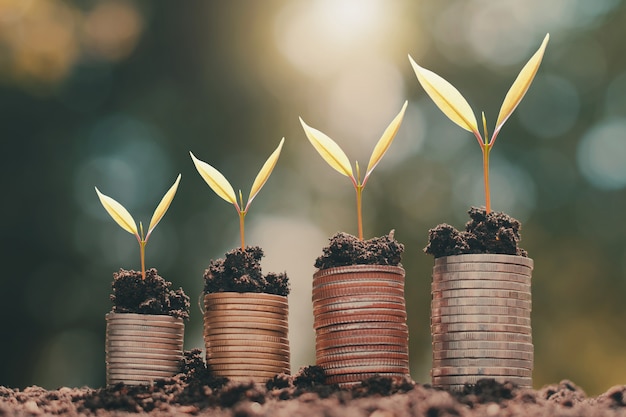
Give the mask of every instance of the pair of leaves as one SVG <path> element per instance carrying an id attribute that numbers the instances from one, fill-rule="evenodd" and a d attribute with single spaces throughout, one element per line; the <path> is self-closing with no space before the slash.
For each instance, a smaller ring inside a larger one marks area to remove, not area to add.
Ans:
<path id="1" fill-rule="evenodd" d="M 409 55 L 409 59 L 417 77 L 423 88 L 443 113 L 455 123 L 464 129 L 474 133 L 479 138 L 481 137 L 475 116 L 469 104 L 457 89 L 444 79 L 433 72 L 419 66 Z M 510 116 L 523 98 L 531 84 L 540 65 L 549 39 L 548 33 L 539 48 L 522 69 L 506 95 L 501 107 L 492 137 L 491 144 L 506 121 Z"/>
<path id="2" fill-rule="evenodd" d="M 175 182 L 166 193 L 155 210 L 151 219 L 148 231 L 144 239 L 139 233 L 136 222 L 127 210 L 118 202 L 112 198 L 101 193 L 96 186 L 95 189 L 101 203 L 105 209 L 116 222 L 125 230 L 130 233 L 135 235 L 138 239 L 146 241 L 154 229 L 163 217 L 168 209 L 176 193 L 181 177 L 180 173 Z"/>
<path id="3" fill-rule="evenodd" d="M 355 178 L 351 164 L 347 156 L 335 141 L 322 132 L 309 126 L 300 118 L 301 123 L 307 137 L 313 146 L 327 163 L 338 172 L 350 178 L 355 186 L 364 186 L 369 176 L 380 161 L 389 148 L 402 122 L 408 102 L 405 102 L 401 110 L 390 123 L 377 143 L 371 155 L 365 176 L 361 185 L 359 179 Z"/>
<path id="4" fill-rule="evenodd" d="M 205 181 L 216 194 L 226 201 L 234 205 L 238 212 L 247 212 L 250 205 L 253 200 L 258 194 L 270 176 L 277 162 L 284 143 L 283 137 L 277 148 L 270 156 L 265 163 L 256 177 L 251 188 L 247 203 L 245 208 L 240 207 L 237 201 L 237 197 L 232 186 L 224 176 L 216 169 L 207 163 L 198 159 L 190 152 L 191 157 L 197 170 Z"/>

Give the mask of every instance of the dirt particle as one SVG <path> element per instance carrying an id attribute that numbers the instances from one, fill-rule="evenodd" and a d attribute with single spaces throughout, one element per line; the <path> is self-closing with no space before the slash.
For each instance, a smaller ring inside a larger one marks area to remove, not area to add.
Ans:
<path id="1" fill-rule="evenodd" d="M 401 257 L 405 247 L 394 238 L 394 231 L 392 230 L 388 235 L 367 240 L 360 240 L 356 237 L 347 233 L 339 232 L 330 238 L 329 245 L 323 248 L 323 254 L 316 259 L 314 266 L 320 270 L 335 267 L 360 264 L 375 265 L 384 265 L 401 266 Z"/>

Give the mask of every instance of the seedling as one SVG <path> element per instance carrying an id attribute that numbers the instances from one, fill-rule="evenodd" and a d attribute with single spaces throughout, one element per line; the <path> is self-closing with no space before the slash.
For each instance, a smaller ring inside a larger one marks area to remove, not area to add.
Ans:
<path id="1" fill-rule="evenodd" d="M 313 146 L 327 163 L 333 168 L 341 174 L 349 177 L 356 191 L 358 234 L 359 239 L 363 241 L 362 210 L 362 193 L 371 173 L 380 161 L 390 146 L 401 124 L 408 102 L 407 104 L 406 100 L 401 110 L 386 129 L 376 145 L 371 155 L 368 165 L 366 173 L 362 181 L 358 161 L 356 161 L 356 178 L 349 159 L 339 145 L 324 133 L 309 126 L 300 117 L 300 121 L 307 137 Z"/>
<path id="2" fill-rule="evenodd" d="M 210 165 L 198 159 L 190 152 L 191 157 L 197 170 L 205 181 L 216 194 L 229 203 L 233 204 L 238 213 L 240 222 L 240 231 L 241 245 L 242 251 L 245 247 L 245 236 L 244 223 L 245 217 L 253 200 L 257 195 L 268 179 L 274 168 L 280 155 L 284 141 L 283 137 L 275 151 L 269 157 L 260 170 L 252 185 L 247 203 L 244 207 L 241 189 L 239 192 L 239 204 L 233 188 L 226 178 L 216 169 Z"/>
<path id="3" fill-rule="evenodd" d="M 139 230 L 137 229 L 136 222 L 127 210 L 122 205 L 112 198 L 101 193 L 96 186 L 95 190 L 100 200 L 105 209 L 118 224 L 125 230 L 130 233 L 135 235 L 140 246 L 141 269 L 142 277 L 145 280 L 146 275 L 145 270 L 145 247 L 152 232 L 165 214 L 169 207 L 176 193 L 181 177 L 180 173 L 173 186 L 168 190 L 155 210 L 151 219 L 147 234 L 144 237 L 144 231 L 142 222 L 139 223 Z"/>
<path id="4" fill-rule="evenodd" d="M 489 181 L 489 154 L 502 127 L 518 105 L 524 96 L 533 80 L 542 60 L 545 49 L 549 39 L 548 33 L 539 48 L 522 69 L 506 95 L 501 107 L 493 134 L 489 139 L 484 111 L 482 114 L 482 120 L 484 135 L 483 139 L 478 129 L 476 118 L 469 104 L 457 89 L 444 79 L 433 72 L 421 67 L 409 56 L 410 61 L 420 84 L 443 113 L 455 123 L 464 129 L 473 133 L 482 149 L 486 211 L 488 214 L 491 210 L 490 190 Z"/>

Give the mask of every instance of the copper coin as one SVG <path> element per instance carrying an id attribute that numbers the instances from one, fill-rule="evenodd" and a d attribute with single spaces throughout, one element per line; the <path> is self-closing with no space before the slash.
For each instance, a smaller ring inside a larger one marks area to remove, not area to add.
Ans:
<path id="1" fill-rule="evenodd" d="M 516 282 L 487 280 L 455 280 L 453 281 L 440 281 L 442 282 L 433 281 L 431 285 L 432 292 L 435 292 L 449 290 L 472 289 L 496 289 L 530 293 L 531 287 L 530 285 Z"/>
<path id="2" fill-rule="evenodd" d="M 341 338 L 350 337 L 371 337 L 369 336 L 398 337 L 408 339 L 409 334 L 407 329 L 398 330 L 390 329 L 377 329 L 375 332 L 371 329 L 363 329 L 359 330 L 353 330 L 340 332 L 336 332 L 316 335 L 317 339 L 330 340 Z"/>
<path id="3" fill-rule="evenodd" d="M 374 373 L 383 374 L 390 373 L 407 374 L 409 373 L 408 366 L 400 365 L 396 366 L 386 365 L 360 365 L 362 366 L 357 366 L 337 368 L 331 368 L 323 366 L 326 376 L 339 375 L 351 374 L 364 373 Z"/>
<path id="4" fill-rule="evenodd" d="M 287 332 L 283 331 L 276 331 L 264 329 L 239 328 L 239 327 L 234 328 L 215 326 L 210 326 L 204 325 L 204 336 L 228 335 L 239 336 L 246 334 L 262 335 L 266 336 L 283 337 L 287 337 Z"/>
<path id="5" fill-rule="evenodd" d="M 518 274 L 509 272 L 495 272 L 473 271 L 455 271 L 453 272 L 433 272 L 432 277 L 434 282 L 443 282 L 461 280 L 479 280 L 501 282 L 512 282 L 530 285 L 531 283 L 531 276 L 529 275 Z"/>
<path id="6" fill-rule="evenodd" d="M 147 361 L 141 362 L 129 361 L 121 359 L 112 359 L 105 362 L 111 367 L 115 366 L 118 369 L 129 369 L 140 370 L 157 371 L 172 372 L 177 373 L 180 369 L 178 361 L 171 361 L 167 364 L 158 363 L 154 361 Z"/>
<path id="7" fill-rule="evenodd" d="M 524 350 L 524 351 L 517 350 L 489 349 L 464 349 L 460 350 L 447 350 L 439 351 L 437 350 L 433 351 L 433 360 L 454 359 L 487 359 L 491 358 L 510 359 L 515 359 L 533 361 L 534 356 L 533 351 Z"/>
<path id="8" fill-rule="evenodd" d="M 289 362 L 289 354 L 276 354 L 272 353 L 252 352 L 241 352 L 223 351 L 219 352 L 211 351 L 209 353 L 209 360 L 221 358 L 237 358 L 241 361 L 246 360 L 259 359 L 263 359 L 281 361 L 285 361 Z"/>
<path id="9" fill-rule="evenodd" d="M 147 354 L 140 352 L 117 352 L 106 352 L 105 356 L 107 360 L 109 359 L 122 358 L 130 360 L 133 359 L 137 360 L 137 359 L 141 360 L 178 361 L 182 360 L 183 356 L 182 353 L 162 354 Z"/>
<path id="10" fill-rule="evenodd" d="M 434 350 L 445 350 L 458 349 L 462 350 L 471 349 L 500 350 L 498 349 L 511 350 L 517 350 L 531 352 L 534 350 L 533 345 L 529 343 L 502 342 L 496 341 L 452 341 L 448 342 L 433 342 L 432 345 Z"/>
<path id="11" fill-rule="evenodd" d="M 461 298 L 465 297 L 470 298 L 500 298 L 515 299 L 531 301 L 531 292 L 522 292 L 505 290 L 487 289 L 463 289 L 459 290 L 452 290 L 432 292 L 432 299 Z"/>
<path id="12" fill-rule="evenodd" d="M 106 346 L 113 346 L 119 343 L 133 343 L 137 346 L 145 346 L 150 345 L 166 347 L 173 349 L 177 349 L 182 348 L 183 344 L 183 338 L 175 339 L 167 339 L 156 337 L 121 336 L 109 335 L 107 333 L 105 340 Z"/>
<path id="13" fill-rule="evenodd" d="M 145 334 L 152 335 L 156 334 L 181 335 L 185 332 L 183 327 L 178 328 L 166 327 L 159 327 L 147 325 L 140 325 L 120 323 L 111 323 L 111 321 L 108 325 L 109 332 L 116 332 L 120 331 L 125 332 L 133 332 L 141 335 Z"/>
<path id="14" fill-rule="evenodd" d="M 340 355 L 348 354 L 352 352 L 361 353 L 365 352 L 372 353 L 379 353 L 384 354 L 390 352 L 408 353 L 409 349 L 408 343 L 397 343 L 393 344 L 360 345 L 348 346 L 333 346 L 331 345 L 318 348 L 315 351 L 317 356 Z"/>
<path id="15" fill-rule="evenodd" d="M 270 342 L 279 343 L 284 343 L 288 345 L 289 341 L 287 337 L 277 336 L 260 335 L 252 333 L 243 333 L 239 334 L 210 334 L 211 340 L 238 340 L 247 343 L 254 344 L 258 341 Z"/>
<path id="16" fill-rule="evenodd" d="M 433 315 L 431 318 L 431 324 L 470 323 L 493 324 L 509 324 L 527 326 L 531 326 L 531 321 L 530 317 L 508 316 L 484 315 L 461 315 L 439 316 Z"/>
<path id="17" fill-rule="evenodd" d="M 279 313 L 264 311 L 236 310 L 206 310 L 204 316 L 207 317 L 231 317 L 243 320 L 287 320 L 288 315 L 286 312 L 282 313 Z"/>
<path id="18" fill-rule="evenodd" d="M 450 307 L 431 307 L 431 313 L 433 316 L 464 315 L 494 315 L 509 316 L 530 317 L 530 310 L 520 308 L 492 306 L 452 306 Z"/>
<path id="19" fill-rule="evenodd" d="M 313 292 L 326 290 L 339 289 L 339 288 L 346 289 L 352 289 L 369 287 L 372 288 L 382 288 L 404 289 L 404 281 L 384 280 L 374 278 L 372 279 L 363 279 L 355 280 L 337 281 L 322 283 L 314 280 L 312 288 Z"/>
<path id="20" fill-rule="evenodd" d="M 513 264 L 525 266 L 532 269 L 534 265 L 533 259 L 526 257 L 516 255 L 496 254 L 462 254 L 464 255 L 459 255 L 437 258 L 433 264 L 438 265 L 456 263 L 462 263 L 477 262 L 482 263 L 489 262 Z"/>
<path id="21" fill-rule="evenodd" d="M 456 358 L 454 359 L 447 359 L 433 360 L 432 368 L 451 367 L 463 367 L 461 368 L 471 367 L 507 368 L 520 368 L 532 370 L 533 366 L 533 360 L 512 359 L 484 358 L 477 359 L 475 358 Z"/>
<path id="22" fill-rule="evenodd" d="M 231 380 L 240 382 L 245 381 L 251 381 L 259 383 L 263 383 L 280 373 L 289 373 L 285 371 L 260 371 L 256 370 L 252 371 L 240 370 L 221 370 L 219 371 L 215 371 L 216 375 L 229 378 Z"/>
<path id="23" fill-rule="evenodd" d="M 369 277 L 385 277 L 389 276 L 394 277 L 404 277 L 405 271 L 402 267 L 398 266 L 384 265 L 346 265 L 348 266 L 333 267 L 319 270 L 313 274 L 313 278 L 317 279 L 328 276 L 338 279 L 343 276 L 346 279 L 354 279 L 362 276 Z"/>
<path id="24" fill-rule="evenodd" d="M 131 330 L 119 330 L 112 327 L 106 328 L 106 334 L 109 336 L 118 336 L 134 338 L 146 338 L 174 340 L 182 339 L 183 335 L 179 332 L 175 333 L 155 332 L 143 332 Z"/>
<path id="25" fill-rule="evenodd" d="M 128 366 L 119 365 L 113 366 L 115 365 L 108 364 L 107 374 L 112 377 L 119 376 L 128 376 L 137 375 L 144 378 L 149 377 L 170 377 L 178 373 L 180 371 L 178 369 L 172 370 L 162 370 L 157 368 L 153 369 L 135 368 Z"/>
<path id="26" fill-rule="evenodd" d="M 105 345 L 106 349 L 116 349 L 128 351 L 145 352 L 155 351 L 152 353 L 158 353 L 159 351 L 168 353 L 182 349 L 184 343 L 180 342 L 172 343 L 152 342 L 139 342 L 132 340 L 111 340 L 110 338 L 106 340 Z"/>
<path id="27" fill-rule="evenodd" d="M 487 323 L 456 323 L 452 324 L 435 324 L 431 325 L 431 334 L 439 334 L 457 332 L 479 331 L 482 332 L 505 332 L 531 335 L 532 328 L 529 326 Z"/>
<path id="28" fill-rule="evenodd" d="M 339 324 L 327 327 L 317 329 L 316 334 L 321 335 L 329 333 L 348 331 L 359 330 L 374 332 L 379 332 L 386 329 L 397 331 L 409 331 L 406 322 L 402 323 L 396 322 L 391 323 L 379 322 L 357 322 L 355 323 Z"/>
<path id="29" fill-rule="evenodd" d="M 320 298 L 329 298 L 343 296 L 351 297 L 373 293 L 378 294 L 387 295 L 404 296 L 404 285 L 387 285 L 378 281 L 373 281 L 371 282 L 359 282 L 358 285 L 351 282 L 345 283 L 329 284 L 322 286 L 313 287 L 312 290 L 313 299 Z"/>
<path id="30" fill-rule="evenodd" d="M 117 378 L 107 378 L 107 386 L 111 386 L 115 385 L 119 383 L 123 383 L 126 385 L 149 385 L 156 379 L 137 379 Z"/>
<path id="31" fill-rule="evenodd" d="M 213 329 L 221 327 L 228 327 L 232 329 L 253 329 L 266 330 L 288 334 L 288 326 L 286 325 L 275 322 L 255 322 L 251 323 L 234 320 L 230 321 L 225 318 L 223 319 L 210 318 L 210 319 L 205 318 L 205 329 Z"/>
<path id="32" fill-rule="evenodd" d="M 438 368 L 432 368 L 431 373 L 432 377 L 446 376 L 469 375 L 500 376 L 527 377 L 532 377 L 532 370 L 523 368 L 505 367 L 442 367 Z"/>
<path id="33" fill-rule="evenodd" d="M 363 345 L 367 346 L 372 345 L 398 345 L 403 346 L 408 344 L 408 337 L 369 336 L 364 337 L 358 336 L 350 337 L 331 339 L 323 339 L 317 338 L 316 343 L 316 348 L 320 349 L 335 348 L 342 346 L 356 346 Z"/>
<path id="34" fill-rule="evenodd" d="M 327 384 L 338 384 L 343 387 L 355 385 L 367 379 L 372 377 L 377 376 L 401 380 L 409 376 L 408 373 L 401 372 L 385 373 L 372 373 L 370 372 L 366 373 L 360 372 L 350 374 L 345 374 L 329 376 L 325 379 Z"/>
<path id="35" fill-rule="evenodd" d="M 321 320 L 317 317 L 314 321 L 314 329 L 340 324 L 355 323 L 378 322 L 401 323 L 405 323 L 406 319 L 403 317 L 395 315 L 367 314 L 338 314 Z"/>
<path id="36" fill-rule="evenodd" d="M 255 341 L 253 344 L 246 340 L 234 339 L 216 339 L 208 338 L 209 345 L 212 347 L 221 346 L 239 346 L 260 347 L 282 349 L 288 349 L 289 347 L 288 343 L 283 343 L 271 341 Z"/>
<path id="37" fill-rule="evenodd" d="M 433 299 L 431 302 L 431 307 L 437 308 L 442 307 L 465 306 L 491 306 L 508 307 L 521 308 L 527 310 L 531 310 L 533 304 L 529 301 L 515 299 L 497 298 L 475 297 L 463 297 L 461 298 L 455 298 Z"/>
<path id="38" fill-rule="evenodd" d="M 281 373 L 287 367 L 279 366 L 274 366 L 258 364 L 247 363 L 243 364 L 219 364 L 221 363 L 214 364 L 212 360 L 210 366 L 215 371 L 247 371 L 251 373 L 257 371 L 275 373 Z"/>
<path id="39" fill-rule="evenodd" d="M 434 386 L 460 385 L 463 384 L 475 384 L 480 380 L 487 378 L 494 379 L 500 383 L 509 382 L 513 383 L 523 388 L 528 388 L 532 387 L 532 378 L 526 377 L 504 376 L 489 376 L 489 377 L 482 375 L 465 375 L 463 376 L 450 376 L 432 377 L 432 382 Z"/>
<path id="40" fill-rule="evenodd" d="M 402 320 L 394 320 L 397 321 L 406 321 L 406 313 L 405 309 L 397 308 L 381 307 L 379 308 L 373 308 L 361 309 L 357 308 L 337 310 L 331 310 L 323 313 L 319 312 L 315 315 L 315 320 L 318 321 L 330 320 L 340 318 L 346 316 L 355 316 L 357 315 L 366 316 L 370 315 L 375 316 L 391 316 L 398 317 Z"/>
<path id="41" fill-rule="evenodd" d="M 409 363 L 408 359 L 401 359 L 381 357 L 381 358 L 346 359 L 339 361 L 331 361 L 317 362 L 317 365 L 322 366 L 325 370 L 357 367 L 366 366 L 374 366 L 380 368 L 391 367 L 395 368 L 400 367 L 408 370 Z"/>
<path id="42" fill-rule="evenodd" d="M 340 296 L 322 299 L 313 299 L 313 306 L 322 305 L 349 303 L 372 302 L 384 302 L 401 304 L 405 304 L 405 300 L 404 296 L 392 294 L 378 293 L 371 293 L 367 294 L 343 296 Z"/>
<path id="43" fill-rule="evenodd" d="M 236 292 L 218 292 L 216 293 L 205 293 L 204 298 L 217 302 L 234 299 L 238 302 L 268 303 L 287 303 L 287 296 L 265 293 L 243 292 L 244 293 Z"/>
<path id="44" fill-rule="evenodd" d="M 162 323 L 162 322 L 179 324 L 183 323 L 183 319 L 175 317 L 168 315 L 154 315 L 150 314 L 128 313 L 116 313 L 110 312 L 105 315 L 106 320 L 138 320 L 145 323 L 146 322 Z"/>
<path id="45" fill-rule="evenodd" d="M 313 313 L 315 317 L 326 315 L 324 314 L 339 313 L 351 314 L 357 312 L 361 313 L 382 314 L 392 314 L 406 317 L 406 311 L 405 306 L 401 304 L 383 303 L 348 303 L 344 304 L 332 304 L 328 306 L 319 306 L 313 308 Z"/>
<path id="46" fill-rule="evenodd" d="M 320 364 L 333 362 L 334 363 L 344 363 L 344 361 L 348 361 L 356 359 L 363 359 L 373 361 L 381 359 L 388 359 L 409 361 L 409 356 L 407 352 L 364 352 L 357 352 L 327 355 L 323 354 L 316 355 L 316 363 Z"/>
<path id="47" fill-rule="evenodd" d="M 433 266 L 433 273 L 438 274 L 438 273 L 457 272 L 466 271 L 489 272 L 503 272 L 530 276 L 532 272 L 531 268 L 525 266 L 505 263 L 491 263 L 469 262 L 464 263 L 452 263 L 437 265 Z"/>
<path id="48" fill-rule="evenodd" d="M 207 355 L 209 356 L 217 352 L 241 352 L 244 356 L 246 352 L 265 353 L 269 353 L 277 355 L 289 355 L 289 350 L 288 346 L 284 347 L 270 347 L 251 345 L 246 346 L 234 345 L 220 345 L 214 346 L 212 345 L 207 348 Z"/>
<path id="49" fill-rule="evenodd" d="M 434 342 L 459 341 L 487 341 L 510 342 L 517 342 L 532 343 L 532 336 L 517 333 L 495 332 L 452 332 L 454 333 L 435 334 L 431 335 Z"/>
<path id="50" fill-rule="evenodd" d="M 156 328 L 157 331 L 161 330 L 168 329 L 184 330 L 184 323 L 180 322 L 155 321 L 153 320 L 149 321 L 133 319 L 124 319 L 115 317 L 107 319 L 107 323 L 110 325 L 118 326 L 122 325 L 127 326 L 127 325 L 140 326 L 144 328 Z"/>
<path id="51" fill-rule="evenodd" d="M 240 358 L 218 357 L 211 356 L 210 360 L 212 366 L 217 365 L 240 365 L 244 366 L 251 365 L 269 366 L 275 368 L 281 368 L 290 367 L 290 363 L 285 360 L 279 360 L 256 358 L 246 358 L 243 360 Z"/>

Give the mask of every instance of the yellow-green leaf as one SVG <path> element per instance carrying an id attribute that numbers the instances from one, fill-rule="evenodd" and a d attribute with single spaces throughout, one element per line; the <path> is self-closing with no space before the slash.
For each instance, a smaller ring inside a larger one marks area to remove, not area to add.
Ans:
<path id="1" fill-rule="evenodd" d="M 260 171 L 257 175 L 252 185 L 248 200 L 245 211 L 246 211 L 253 199 L 254 199 L 266 182 L 271 174 L 276 164 L 281 152 L 284 141 L 283 137 L 278 146 L 270 156 L 264 164 Z"/>
<path id="2" fill-rule="evenodd" d="M 376 145 L 373 151 L 369 161 L 365 177 L 366 179 L 380 161 L 390 146 L 402 122 L 408 102 L 406 100 L 401 110 L 392 121 L 386 129 Z"/>
<path id="3" fill-rule="evenodd" d="M 313 146 L 328 164 L 337 171 L 343 175 L 353 178 L 353 171 L 349 160 L 346 155 L 336 142 L 320 131 L 308 126 L 300 117 L 300 121 L 307 137 Z"/>
<path id="4" fill-rule="evenodd" d="M 469 104 L 457 89 L 444 79 L 435 73 L 420 66 L 409 55 L 409 59 L 416 75 L 420 83 L 426 92 L 445 115 L 458 125 L 464 129 L 479 135 L 476 118 Z"/>
<path id="5" fill-rule="evenodd" d="M 166 193 L 157 207 L 151 219 L 147 236 L 149 236 L 153 230 L 160 221 L 168 209 L 175 195 L 181 178 L 181 174 L 179 174 L 175 182 L 171 188 Z"/>
<path id="6" fill-rule="evenodd" d="M 122 205 L 112 198 L 101 193 L 96 187 L 95 189 L 101 203 L 105 209 L 110 215 L 123 229 L 132 234 L 138 236 L 136 224 L 133 218 L 130 214 Z"/>
<path id="7" fill-rule="evenodd" d="M 549 34 L 547 34 L 544 39 L 540 47 L 522 69 L 506 95 L 500 110 L 493 135 L 496 135 L 521 101 L 531 84 L 541 63 L 545 49 L 549 40 Z"/>
<path id="8" fill-rule="evenodd" d="M 238 207 L 236 195 L 232 187 L 226 178 L 216 169 L 210 165 L 198 159 L 190 152 L 191 157 L 198 172 L 215 193 L 226 201 Z"/>

